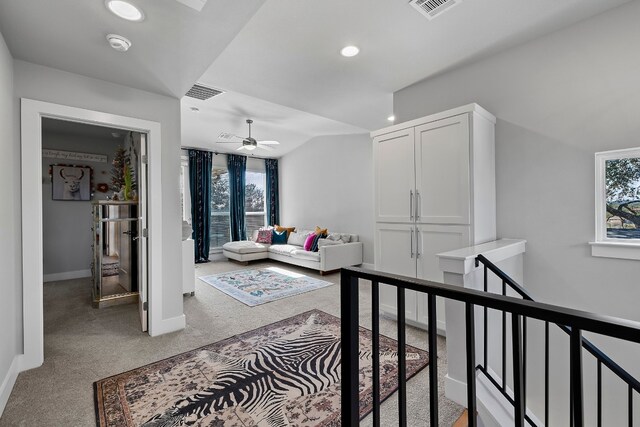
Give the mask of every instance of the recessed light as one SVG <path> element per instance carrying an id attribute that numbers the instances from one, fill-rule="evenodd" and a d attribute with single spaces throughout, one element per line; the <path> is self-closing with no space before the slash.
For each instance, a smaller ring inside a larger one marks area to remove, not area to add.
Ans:
<path id="1" fill-rule="evenodd" d="M 126 38 L 122 36 L 114 34 L 108 34 L 106 37 L 111 47 L 116 50 L 121 52 L 125 52 L 131 47 L 132 43 Z"/>
<path id="2" fill-rule="evenodd" d="M 352 57 L 358 55 L 359 51 L 359 48 L 351 45 L 352 46 L 347 46 L 343 48 L 340 52 L 342 56 L 348 57 Z"/>
<path id="3" fill-rule="evenodd" d="M 200 111 L 201 110 L 197 107 L 190 107 L 190 109 L 192 112 L 196 112 L 196 113 Z"/>
<path id="4" fill-rule="evenodd" d="M 387 120 L 391 122 L 395 121 L 396 117 L 395 119 L 395 115 L 390 115 L 392 116 L 387 117 Z"/>
<path id="5" fill-rule="evenodd" d="M 117 16 L 128 21 L 139 22 L 144 19 L 144 15 L 142 11 L 132 4 L 126 1 L 122 0 L 106 0 L 105 3 L 108 9 Z"/>

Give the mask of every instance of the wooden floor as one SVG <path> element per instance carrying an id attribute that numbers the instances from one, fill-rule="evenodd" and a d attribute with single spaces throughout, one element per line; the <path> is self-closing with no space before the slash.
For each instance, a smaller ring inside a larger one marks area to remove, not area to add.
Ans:
<path id="1" fill-rule="evenodd" d="M 458 420 L 454 423 L 452 427 L 464 427 L 468 426 L 468 421 L 467 416 L 468 418 L 468 414 L 467 410 L 465 410 Z"/>

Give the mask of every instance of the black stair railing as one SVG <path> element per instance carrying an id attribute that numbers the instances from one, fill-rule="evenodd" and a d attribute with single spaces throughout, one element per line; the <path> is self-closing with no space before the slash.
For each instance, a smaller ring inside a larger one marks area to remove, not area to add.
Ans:
<path id="1" fill-rule="evenodd" d="M 604 366 L 627 386 L 628 425 L 633 427 L 633 393 L 640 393 L 640 382 L 627 371 L 605 354 L 586 338 L 581 337 L 578 344 L 594 357 L 597 363 L 596 381 L 597 405 L 596 409 L 597 419 L 597 426 L 602 426 L 602 366 Z M 504 311 L 502 314 L 501 350 L 502 374 L 501 382 L 494 378 L 487 368 L 488 358 L 488 309 L 484 306 L 483 313 L 483 361 L 477 367 L 509 402 L 514 406 L 514 398 L 508 394 L 506 384 L 506 316 Z M 512 290 L 524 300 L 535 301 L 527 291 L 498 267 L 481 254 L 476 257 L 476 267 L 483 264 L 483 292 L 489 292 L 489 271 L 496 275 L 502 282 L 501 295 L 507 296 L 507 288 Z M 544 321 L 544 426 L 549 427 L 549 327 L 550 321 Z M 526 381 L 527 317 L 523 317 L 522 322 L 523 351 L 522 378 L 522 398 L 525 399 Z M 556 323 L 554 324 L 570 336 L 570 340 L 578 339 L 570 326 Z M 574 388 L 575 384 L 572 380 L 570 394 L 576 393 L 578 398 L 582 398 L 581 387 Z M 570 425 L 575 425 L 574 411 L 569 411 Z M 531 426 L 536 427 L 536 425 L 530 417 L 525 414 L 525 419 Z M 571 376 L 578 373 L 571 370 Z M 575 380 L 582 380 L 581 376 Z"/>
<path id="2" fill-rule="evenodd" d="M 392 274 L 357 268 L 346 268 L 341 270 L 341 325 L 342 344 L 341 365 L 341 420 L 343 426 L 359 426 L 359 279 L 369 280 L 372 285 L 372 370 L 374 395 L 372 416 L 374 427 L 380 427 L 380 397 L 378 393 L 380 377 L 378 295 L 379 284 L 397 287 L 398 383 L 399 427 L 407 427 L 405 323 L 404 301 L 406 289 L 427 294 L 429 313 L 428 338 L 430 389 L 430 426 L 438 426 L 437 350 L 436 345 L 436 296 L 465 303 L 466 368 L 468 423 L 470 427 L 477 427 L 476 394 L 476 369 L 474 313 L 476 307 L 510 313 L 512 324 L 512 354 L 514 381 L 514 394 L 513 399 L 516 427 L 525 426 L 526 413 L 525 382 L 526 375 L 524 371 L 526 352 L 523 336 L 526 331 L 522 318 L 529 318 L 565 326 L 570 332 L 570 347 L 571 385 L 570 408 L 572 415 L 572 426 L 582 427 L 584 423 L 582 368 L 582 348 L 587 341 L 582 338 L 582 332 L 587 331 L 640 344 L 640 323 L 632 321 L 575 310 L 518 298 Z M 601 364 L 610 368 L 618 365 L 603 358 Z M 514 282 L 502 273 L 502 279 Z M 593 350 L 585 347 L 592 355 Z M 622 368 L 614 368 L 623 373 Z"/>

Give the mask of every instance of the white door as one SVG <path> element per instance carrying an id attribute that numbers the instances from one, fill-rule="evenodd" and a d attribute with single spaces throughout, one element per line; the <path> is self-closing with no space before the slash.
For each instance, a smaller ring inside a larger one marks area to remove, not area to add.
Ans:
<path id="1" fill-rule="evenodd" d="M 446 225 L 417 225 L 417 277 L 423 279 L 443 283 L 444 278 L 438 264 L 437 254 L 466 247 L 470 245 L 470 226 Z M 417 322 L 424 326 L 428 326 L 427 295 L 421 294 L 417 299 Z M 440 331 L 445 331 L 445 307 L 444 300 L 438 296 L 436 303 L 436 315 L 438 324 L 437 326 Z"/>
<path id="2" fill-rule="evenodd" d="M 469 118 L 468 114 L 460 115 L 426 124 L 415 128 L 416 148 L 416 162 L 417 222 L 422 223 L 447 224 L 470 224 L 470 143 Z"/>
<path id="3" fill-rule="evenodd" d="M 376 239 L 375 262 L 376 270 L 411 277 L 416 277 L 416 265 L 414 225 L 410 224 L 393 224 L 377 223 L 376 228 Z M 388 314 L 397 316 L 397 287 L 380 284 L 380 310 Z M 405 315 L 408 320 L 416 321 L 416 299 L 414 291 L 405 291 Z"/>
<path id="4" fill-rule="evenodd" d="M 139 311 L 142 331 L 148 331 L 148 241 L 146 237 L 148 228 L 147 219 L 147 188 L 148 183 L 147 146 L 147 134 L 140 134 L 140 154 L 138 166 L 138 180 L 137 187 L 139 203 L 138 208 L 138 213 L 139 217 L 137 242 L 138 254 L 138 265 Z"/>
<path id="5" fill-rule="evenodd" d="M 413 222 L 413 217 L 415 210 L 414 134 L 414 128 L 407 129 L 379 136 L 373 139 L 374 148 L 373 153 L 375 185 L 375 200 L 376 222 Z"/>

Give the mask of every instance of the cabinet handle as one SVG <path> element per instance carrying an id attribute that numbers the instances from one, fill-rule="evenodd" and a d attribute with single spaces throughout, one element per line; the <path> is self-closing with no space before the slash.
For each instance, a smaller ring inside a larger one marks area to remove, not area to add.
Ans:
<path id="1" fill-rule="evenodd" d="M 419 192 L 420 191 L 416 190 L 416 210 L 415 217 L 417 222 L 420 218 L 420 214 L 421 212 L 420 205 L 421 197 Z"/>
<path id="2" fill-rule="evenodd" d="M 418 227 L 415 228 L 416 236 L 416 258 L 420 258 L 421 255 L 420 250 L 420 235 Z"/>
<path id="3" fill-rule="evenodd" d="M 410 245 L 410 249 L 411 257 L 413 260 L 414 254 L 414 249 L 413 251 L 414 246 L 413 241 L 413 228 L 412 226 L 410 233 L 411 238 Z"/>
<path id="4" fill-rule="evenodd" d="M 410 219 L 412 220 L 414 219 L 413 212 L 414 214 L 413 203 L 413 192 L 414 191 L 410 190 Z"/>

